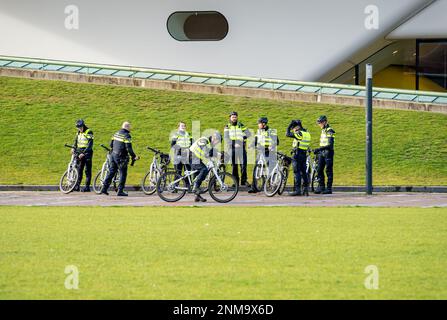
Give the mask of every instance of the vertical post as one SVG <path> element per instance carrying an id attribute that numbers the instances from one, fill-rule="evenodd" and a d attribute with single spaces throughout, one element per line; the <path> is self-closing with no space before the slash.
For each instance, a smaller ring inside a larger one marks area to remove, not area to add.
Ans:
<path id="1" fill-rule="evenodd" d="M 359 72 L 360 74 L 359 69 L 359 64 L 356 64 L 355 67 L 355 85 L 359 85 L 360 83 Z"/>
<path id="2" fill-rule="evenodd" d="M 372 107 L 373 101 L 372 101 L 373 79 L 373 69 L 371 64 L 366 64 L 366 97 L 365 101 L 366 113 L 366 194 L 371 195 L 373 190 L 372 177 Z"/>

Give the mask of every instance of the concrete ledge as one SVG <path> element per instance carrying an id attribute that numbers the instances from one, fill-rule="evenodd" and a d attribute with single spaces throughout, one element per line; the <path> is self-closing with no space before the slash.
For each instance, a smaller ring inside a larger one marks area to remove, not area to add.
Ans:
<path id="1" fill-rule="evenodd" d="M 411 192 L 434 193 L 447 193 L 447 186 L 374 186 L 374 192 L 402 192 L 406 193 Z M 0 192 L 3 191 L 59 191 L 59 186 L 55 185 L 0 185 Z M 334 186 L 334 192 L 365 192 L 365 186 Z M 125 188 L 130 191 L 141 191 L 141 187 L 138 185 L 130 185 Z M 243 191 L 247 191 L 247 187 L 241 187 L 240 190 Z M 288 191 L 292 187 L 287 187 Z"/>
<path id="2" fill-rule="evenodd" d="M 365 101 L 365 97 L 357 97 L 297 92 L 268 89 L 248 88 L 244 88 L 219 85 L 211 85 L 187 83 L 175 81 L 142 79 L 85 74 L 80 74 L 54 71 L 32 70 L 13 68 L 0 68 L 0 76 L 16 77 L 37 79 L 54 80 L 84 83 L 91 83 L 105 85 L 114 85 L 164 90 L 173 90 L 209 94 L 218 94 L 277 100 L 297 101 L 302 102 L 331 104 L 364 107 Z M 380 99 L 373 99 L 374 108 L 376 108 L 434 112 L 447 114 L 447 105 L 439 104 L 410 102 Z"/>

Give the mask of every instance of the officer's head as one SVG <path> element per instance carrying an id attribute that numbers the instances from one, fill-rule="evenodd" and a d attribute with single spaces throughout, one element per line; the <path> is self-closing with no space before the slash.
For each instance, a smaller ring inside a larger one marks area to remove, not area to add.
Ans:
<path id="1" fill-rule="evenodd" d="M 178 123 L 178 129 L 181 133 L 182 132 L 186 131 L 186 123 L 181 121 L 181 122 Z"/>
<path id="2" fill-rule="evenodd" d="M 293 125 L 292 126 L 294 131 L 297 131 L 302 130 L 302 124 L 301 120 L 298 119 L 293 121 Z"/>
<path id="3" fill-rule="evenodd" d="M 217 131 L 215 131 L 209 138 L 210 141 L 212 145 L 217 145 L 217 144 L 221 143 L 222 139 L 221 134 Z"/>
<path id="4" fill-rule="evenodd" d="M 258 128 L 261 129 L 265 129 L 267 126 L 268 122 L 268 118 L 266 117 L 261 117 L 260 119 L 259 117 L 257 124 L 258 122 Z"/>
<path id="5" fill-rule="evenodd" d="M 124 129 L 130 132 L 132 127 L 131 128 L 131 123 L 126 121 L 124 123 L 123 121 L 122 128 L 123 129 Z"/>
<path id="6" fill-rule="evenodd" d="M 318 124 L 320 128 L 324 128 L 324 127 L 327 123 L 327 117 L 325 115 L 321 115 L 317 120 L 317 124 Z"/>
<path id="7" fill-rule="evenodd" d="M 234 111 L 230 113 L 230 121 L 233 123 L 237 123 L 238 119 L 238 113 L 235 111 Z"/>
<path id="8" fill-rule="evenodd" d="M 83 132 L 85 128 L 85 123 L 83 119 L 78 119 L 80 120 L 77 120 L 75 124 L 77 129 L 81 132 Z"/>

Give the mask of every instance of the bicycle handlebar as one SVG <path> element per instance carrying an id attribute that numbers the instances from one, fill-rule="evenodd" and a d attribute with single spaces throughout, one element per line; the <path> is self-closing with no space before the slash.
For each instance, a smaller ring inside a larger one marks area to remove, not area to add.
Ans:
<path id="1" fill-rule="evenodd" d="M 64 146 L 68 148 L 74 149 L 76 148 L 72 145 L 65 144 Z"/>
<path id="2" fill-rule="evenodd" d="M 148 146 L 147 145 L 147 149 L 155 153 L 156 154 L 165 155 L 169 155 L 167 154 L 166 154 L 159 150 L 152 148 Z"/>
<path id="3" fill-rule="evenodd" d="M 102 144 L 100 146 L 109 152 L 112 150 L 106 146 Z"/>

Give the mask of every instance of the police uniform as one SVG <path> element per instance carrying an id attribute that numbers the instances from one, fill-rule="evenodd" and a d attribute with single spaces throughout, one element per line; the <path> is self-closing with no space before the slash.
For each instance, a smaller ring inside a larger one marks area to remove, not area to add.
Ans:
<path id="1" fill-rule="evenodd" d="M 244 186 L 247 182 L 247 159 L 246 140 L 250 137 L 250 133 L 245 125 L 238 121 L 238 122 L 234 124 L 230 122 L 225 126 L 224 131 L 224 137 L 225 143 L 231 156 L 232 174 L 236 179 L 239 182 Z M 241 179 L 239 180 L 238 163 L 241 167 Z M 240 144 L 240 147 L 236 148 L 236 144 Z"/>
<path id="2" fill-rule="evenodd" d="M 84 157 L 80 161 L 79 177 L 77 184 L 78 189 L 82 181 L 84 169 L 85 169 L 85 174 L 86 178 L 85 185 L 87 189 L 90 187 L 91 182 L 92 168 L 93 146 L 93 139 L 94 139 L 92 130 L 84 126 L 84 131 L 82 132 L 78 131 L 74 142 L 74 146 L 77 152 L 84 154 Z"/>
<path id="3" fill-rule="evenodd" d="M 307 152 L 310 146 L 311 139 L 311 135 L 307 130 L 303 128 L 295 133 L 291 131 L 293 124 L 290 124 L 287 130 L 287 137 L 293 138 L 293 144 L 292 142 L 293 152 L 293 163 L 292 161 L 294 176 L 294 186 L 293 191 L 301 194 L 301 190 L 302 180 L 304 188 L 307 188 L 309 184 L 309 178 L 306 171 L 306 166 Z"/>
<path id="4" fill-rule="evenodd" d="M 318 153 L 318 165 L 319 187 L 319 192 L 324 191 L 325 189 L 325 181 L 324 170 L 326 170 L 327 182 L 327 191 L 332 192 L 333 176 L 334 145 L 335 133 L 332 127 L 327 123 L 326 126 L 321 130 L 320 141 L 320 147 L 316 150 Z"/>
<path id="5" fill-rule="evenodd" d="M 267 125 L 265 129 L 258 129 L 255 136 L 254 146 L 255 146 L 257 153 L 257 159 L 259 159 L 260 154 L 264 155 L 264 156 L 268 162 L 269 169 L 273 169 L 276 164 L 276 148 L 279 142 L 276 129 L 270 129 Z M 271 156 L 270 151 L 272 151 L 272 155 Z"/>
<path id="6" fill-rule="evenodd" d="M 183 167 L 186 170 L 191 170 L 190 161 L 191 161 L 190 156 L 190 152 L 189 148 L 191 147 L 193 141 L 191 137 L 188 132 L 184 131 L 185 132 L 177 131 L 171 138 L 171 147 L 174 151 L 174 167 L 176 171 L 179 175 L 182 175 Z M 190 182 L 187 180 L 187 185 Z"/>
<path id="7" fill-rule="evenodd" d="M 128 167 L 129 157 L 130 156 L 132 160 L 135 160 L 136 156 L 133 150 L 131 136 L 129 131 L 124 128 L 114 134 L 111 140 L 110 146 L 112 150 L 111 165 L 110 170 L 103 184 L 102 192 L 107 191 L 110 185 L 111 181 L 115 174 L 118 169 L 120 174 L 120 179 L 118 189 L 118 193 L 122 193 L 124 189 L 127 177 L 127 171 Z"/>
<path id="8" fill-rule="evenodd" d="M 209 161 L 210 156 L 213 151 L 209 138 L 205 137 L 201 137 L 191 145 L 190 149 L 191 153 L 192 160 L 191 164 L 192 170 L 199 170 L 198 175 L 194 187 L 197 190 L 199 190 L 201 184 L 206 177 L 208 173 L 208 169 L 205 163 Z"/>

